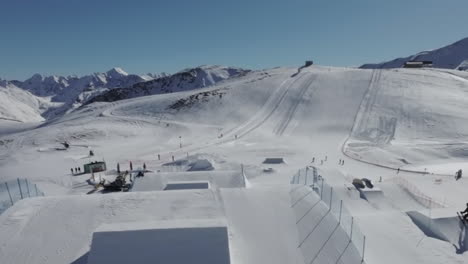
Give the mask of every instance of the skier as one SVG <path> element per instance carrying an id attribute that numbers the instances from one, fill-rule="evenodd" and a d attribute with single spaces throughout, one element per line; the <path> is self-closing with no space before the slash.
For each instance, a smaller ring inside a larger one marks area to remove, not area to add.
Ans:
<path id="1" fill-rule="evenodd" d="M 81 173 L 81 169 L 82 168 L 78 167 L 78 172 Z"/>
<path id="2" fill-rule="evenodd" d="M 468 221 L 468 203 L 466 204 L 467 208 L 465 210 L 460 212 L 460 213 L 465 221 Z"/>
<path id="3" fill-rule="evenodd" d="M 342 161 L 343 160 L 339 159 L 339 165 L 341 165 Z"/>
<path id="4" fill-rule="evenodd" d="M 144 162 L 143 167 L 143 168 L 146 172 L 146 164 Z"/>
<path id="5" fill-rule="evenodd" d="M 91 149 L 89 152 L 89 156 L 94 156 L 94 153 Z"/>
<path id="6" fill-rule="evenodd" d="M 456 174 L 455 179 L 458 181 L 462 176 L 462 170 L 461 169 L 457 171 Z"/>
<path id="7" fill-rule="evenodd" d="M 340 165 L 344 165 L 344 160 L 342 160 L 342 164 Z"/>
<path id="8" fill-rule="evenodd" d="M 73 172 L 73 168 L 71 168 L 71 172 L 72 176 L 74 173 Z"/>
<path id="9" fill-rule="evenodd" d="M 160 158 L 160 154 L 158 154 L 158 160 L 162 159 Z"/>
<path id="10" fill-rule="evenodd" d="M 315 161 L 315 157 L 312 158 L 312 163 L 316 162 Z"/>
<path id="11" fill-rule="evenodd" d="M 76 167 L 75 168 L 75 173 L 79 172 L 78 171 Z"/>
<path id="12" fill-rule="evenodd" d="M 120 165 L 121 164 L 117 163 L 117 173 L 120 174 Z"/>
<path id="13" fill-rule="evenodd" d="M 397 169 L 397 174 L 399 174 L 400 170 L 400 168 Z"/>
<path id="14" fill-rule="evenodd" d="M 129 166 L 130 164 L 130 171 L 134 170 L 133 169 L 133 166 L 131 160 Z"/>

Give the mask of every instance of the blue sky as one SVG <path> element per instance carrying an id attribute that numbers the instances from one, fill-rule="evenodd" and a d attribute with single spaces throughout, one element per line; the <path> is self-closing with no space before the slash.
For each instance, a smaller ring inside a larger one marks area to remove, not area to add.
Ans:
<path id="1" fill-rule="evenodd" d="M 0 28 L 0 78 L 24 80 L 34 73 L 67 75 L 72 74 L 83 75 L 88 73 L 105 71 L 117 65 L 130 73 L 165 72 L 173 73 L 184 68 L 205 64 L 222 64 L 256 69 L 263 68 L 300 65 L 307 59 L 313 59 L 318 65 L 353 66 L 369 62 L 377 62 L 411 54 L 426 49 L 437 48 L 467 37 L 466 16 L 468 1 L 464 0 L 254 0 L 130 0 L 0 0 L 1 19 Z"/>

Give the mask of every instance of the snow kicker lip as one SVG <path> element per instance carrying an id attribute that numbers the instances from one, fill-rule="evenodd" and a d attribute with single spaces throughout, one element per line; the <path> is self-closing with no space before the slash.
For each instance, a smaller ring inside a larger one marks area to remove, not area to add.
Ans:
<path id="1" fill-rule="evenodd" d="M 429 217 L 419 212 L 415 211 L 411 211 L 406 213 L 413 222 L 426 236 L 450 243 L 453 245 L 457 254 L 462 254 L 468 250 L 468 230 L 463 223 L 461 223 L 457 216 L 452 217 L 434 218 Z"/>

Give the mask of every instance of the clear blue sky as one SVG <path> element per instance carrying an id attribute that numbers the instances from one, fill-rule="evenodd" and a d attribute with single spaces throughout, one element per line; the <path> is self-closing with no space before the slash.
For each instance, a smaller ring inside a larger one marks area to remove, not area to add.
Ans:
<path id="1" fill-rule="evenodd" d="M 464 0 L 227 0 L 13 0 L 0 0 L 1 19 L 0 26 L 0 79 L 24 79 L 37 72 L 43 74 L 78 75 L 107 70 L 118 65 L 130 73 L 175 72 L 184 68 L 205 64 L 222 64 L 256 69 L 282 66 L 299 65 L 309 58 L 322 65 L 353 66 L 369 62 L 378 62 L 446 45 L 468 36 L 466 21 L 468 1 Z"/>

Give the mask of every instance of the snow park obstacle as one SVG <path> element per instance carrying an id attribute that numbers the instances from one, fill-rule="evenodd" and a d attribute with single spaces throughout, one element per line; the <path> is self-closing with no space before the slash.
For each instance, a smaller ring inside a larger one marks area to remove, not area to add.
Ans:
<path id="1" fill-rule="evenodd" d="M 265 158 L 265 161 L 264 159 L 263 164 L 284 164 L 285 162 L 283 158 Z"/>
<path id="2" fill-rule="evenodd" d="M 135 263 L 146 264 L 146 263 L 199 264 L 213 263 L 220 264 L 230 264 L 230 256 L 228 229 L 227 225 L 220 220 L 176 220 L 170 221 L 121 223 L 102 225 L 94 232 L 92 240 L 91 247 L 88 257 L 88 264 L 100 264 L 104 263 L 121 264 Z"/>
<path id="3" fill-rule="evenodd" d="M 468 250 L 468 231 L 463 223 L 457 216 L 453 216 L 453 211 L 450 209 L 434 209 L 428 216 L 425 212 L 413 211 L 407 212 L 407 214 L 415 225 L 427 236 L 439 240 L 450 243 L 455 249 L 456 254 L 462 254 Z"/>
<path id="4" fill-rule="evenodd" d="M 209 189 L 210 187 L 210 185 L 208 181 L 198 181 L 200 182 L 194 181 L 186 181 L 182 182 L 171 182 L 167 183 L 165 188 L 164 189 L 165 191 L 172 190 L 179 190 L 198 189 Z"/>

